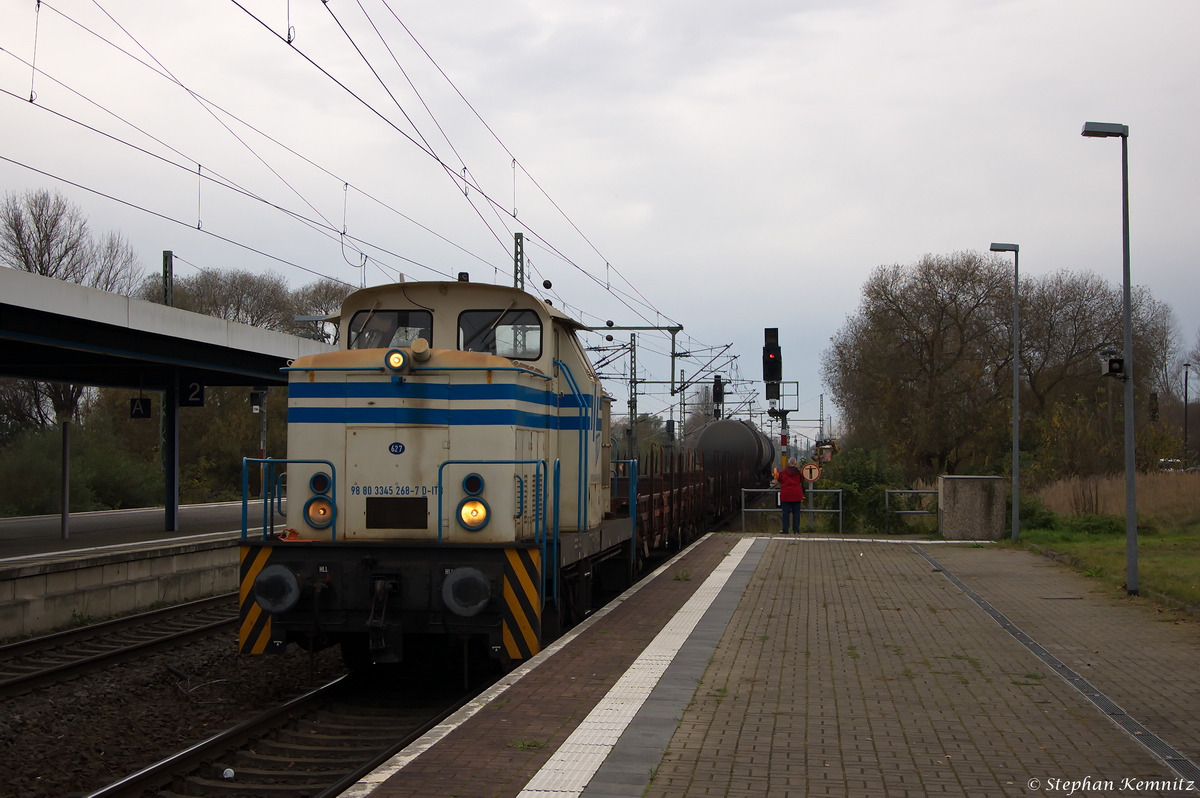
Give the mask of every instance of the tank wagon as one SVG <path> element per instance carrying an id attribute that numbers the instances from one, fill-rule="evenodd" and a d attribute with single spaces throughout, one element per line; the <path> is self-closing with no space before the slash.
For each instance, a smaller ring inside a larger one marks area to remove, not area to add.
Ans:
<path id="1" fill-rule="evenodd" d="M 736 419 L 720 419 L 710 423 L 702 429 L 697 440 L 696 448 L 707 455 L 710 459 L 718 452 L 746 458 L 757 473 L 769 473 L 778 460 L 778 450 L 775 443 L 750 422 Z"/>
<path id="2" fill-rule="evenodd" d="M 403 661 L 406 651 L 441 636 L 484 648 L 503 664 L 528 659 L 564 628 L 587 616 L 597 601 L 624 590 L 651 549 L 680 547 L 698 535 L 716 513 L 736 505 L 736 491 L 755 475 L 749 463 L 693 452 L 653 453 L 640 481 L 637 463 L 613 460 L 609 399 L 576 337 L 582 325 L 547 303 L 517 288 L 459 281 L 404 283 L 362 289 L 346 298 L 339 319 L 340 351 L 299 358 L 288 367 L 288 459 L 243 461 L 244 509 L 250 469 L 262 462 L 264 493 L 263 533 L 250 536 L 245 508 L 241 549 L 239 651 L 248 654 L 282 652 L 290 642 L 313 649 L 339 644 L 349 665 Z"/>

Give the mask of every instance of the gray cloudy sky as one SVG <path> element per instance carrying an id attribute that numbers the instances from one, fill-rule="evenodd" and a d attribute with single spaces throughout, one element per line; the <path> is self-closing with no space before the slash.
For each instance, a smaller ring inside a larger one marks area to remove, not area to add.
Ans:
<path id="1" fill-rule="evenodd" d="M 470 270 L 474 279 L 509 281 L 511 230 L 541 237 L 579 269 L 532 239 L 526 249 L 539 276 L 554 280 L 554 295 L 590 323 L 646 324 L 605 285 L 639 298 L 630 304 L 653 323 L 678 321 L 699 347 L 732 343 L 744 378 L 759 378 L 763 326 L 780 326 L 787 379 L 800 381 L 801 417 L 816 416 L 820 351 L 858 303 L 860 287 L 874 267 L 1004 241 L 1021 243 L 1023 275 L 1089 268 L 1115 283 L 1120 281 L 1120 142 L 1080 138 L 1084 120 L 1130 124 L 1133 279 L 1175 308 L 1182 342 L 1191 347 L 1200 328 L 1194 232 L 1197 218 L 1200 6 L 1189 0 L 1129 4 L 1099 0 L 780 2 L 411 2 L 407 0 L 243 0 L 266 29 L 231 1 L 52 0 L 35 20 L 34 0 L 0 0 L 0 90 L 0 148 L 0 155 L 183 222 L 174 224 L 0 160 L 0 189 L 57 188 L 85 209 L 94 227 L 125 232 L 150 270 L 170 248 L 192 266 L 276 270 L 298 286 L 314 276 L 204 234 L 214 233 L 323 274 L 358 283 L 357 253 L 278 211 L 196 178 L 196 164 L 274 203 L 365 240 L 370 284 L 401 271 L 416 280 L 444 274 Z M 502 218 L 398 131 L 423 140 L 457 173 L 465 162 L 475 183 L 518 219 Z M 667 379 L 666 340 L 648 336 L 639 355 L 644 378 Z M 177 169 L 52 115 L 51 109 L 185 165 Z M 115 48 L 170 71 L 186 87 L 244 121 L 211 114 L 194 97 Z M 398 23 L 397 16 L 505 144 L 498 144 Z M 290 15 L 296 47 L 365 100 L 361 104 L 273 34 L 285 35 Z M 368 57 L 405 113 L 370 74 L 330 11 Z M 243 121 L 294 149 L 310 164 L 246 128 Z M 587 240 L 540 195 L 535 179 Z M 648 395 L 641 408 L 657 411 L 667 400 Z M 36 21 L 38 77 L 31 76 Z M 374 33 L 377 25 L 405 75 Z"/>

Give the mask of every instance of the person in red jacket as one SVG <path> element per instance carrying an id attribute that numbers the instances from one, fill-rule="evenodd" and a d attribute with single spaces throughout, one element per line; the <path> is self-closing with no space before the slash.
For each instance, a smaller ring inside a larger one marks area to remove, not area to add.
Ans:
<path id="1" fill-rule="evenodd" d="M 804 496 L 803 479 L 795 458 L 789 458 L 785 469 L 779 472 L 777 479 L 780 491 L 779 499 L 782 512 L 782 533 L 788 533 L 789 515 L 791 516 L 793 533 L 800 533 L 800 522 L 801 506 Z"/>

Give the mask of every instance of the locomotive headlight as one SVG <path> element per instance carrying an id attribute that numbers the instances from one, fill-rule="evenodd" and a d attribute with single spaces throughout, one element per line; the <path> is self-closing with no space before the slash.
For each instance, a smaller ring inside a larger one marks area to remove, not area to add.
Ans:
<path id="1" fill-rule="evenodd" d="M 482 529 L 488 522 L 490 515 L 490 511 L 485 501 L 477 497 L 470 497 L 463 500 L 458 507 L 458 518 L 460 525 L 469 531 L 476 531 Z"/>
<path id="2" fill-rule="evenodd" d="M 402 350 L 398 349 L 394 349 L 387 352 L 385 356 L 385 363 L 388 368 L 394 371 L 399 371 L 405 368 L 408 363 L 408 355 Z"/>
<path id="3" fill-rule="evenodd" d="M 306 523 L 313 528 L 320 529 L 326 528 L 332 523 L 334 516 L 334 508 L 330 499 L 322 495 L 312 497 L 305 505 L 303 513 Z"/>

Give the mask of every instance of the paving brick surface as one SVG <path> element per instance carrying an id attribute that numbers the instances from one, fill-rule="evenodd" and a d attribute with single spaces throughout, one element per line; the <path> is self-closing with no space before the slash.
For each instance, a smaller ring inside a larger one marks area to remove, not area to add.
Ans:
<path id="1" fill-rule="evenodd" d="M 1051 790 L 1052 779 L 1112 781 L 1115 789 L 1073 789 L 1073 795 L 1180 795 L 1180 791 L 1121 789 L 1123 778 L 1173 780 L 1176 775 L 1008 634 L 980 608 L 908 546 L 778 539 L 770 544 L 657 771 L 647 796 L 976 796 L 1069 794 L 1066 784 Z M 935 546 L 928 551 L 987 601 L 1170 744 L 1195 760 L 1200 726 L 1200 643 L 1195 624 L 1156 623 L 1154 609 L 1092 593 L 1090 581 L 1035 555 L 1003 549 Z"/>
<path id="2" fill-rule="evenodd" d="M 1200 625 L 1144 598 L 1117 596 L 1094 580 L 1081 577 L 1064 566 L 1029 552 L 956 550 L 932 552 L 938 561 L 991 603 L 1003 606 L 1006 616 L 1127 712 L 1194 762 L 1200 764 Z"/>
<path id="3" fill-rule="evenodd" d="M 500 697 L 376 789 L 372 798 L 452 796 L 459 798 L 499 798 L 515 796 L 559 747 L 738 541 L 735 535 L 710 536 L 565 647 L 499 696 Z"/>

